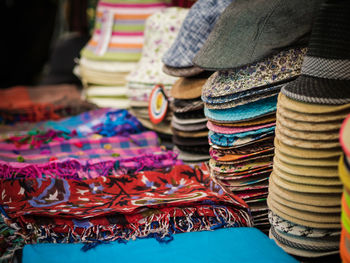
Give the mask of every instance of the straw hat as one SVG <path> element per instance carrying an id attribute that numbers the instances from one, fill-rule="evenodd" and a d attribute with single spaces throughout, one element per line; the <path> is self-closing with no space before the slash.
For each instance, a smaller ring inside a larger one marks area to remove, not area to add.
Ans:
<path id="1" fill-rule="evenodd" d="M 336 141 L 329 142 L 327 141 L 323 142 L 315 141 L 311 141 L 293 138 L 284 134 L 285 130 L 280 130 L 277 126 L 275 132 L 277 140 L 283 141 L 286 144 L 290 146 L 313 149 L 328 149 L 339 148 L 340 144 Z"/>
<path id="2" fill-rule="evenodd" d="M 306 140 L 311 141 L 327 141 L 325 142 L 338 141 L 339 139 L 339 132 L 337 131 L 330 131 L 320 132 L 316 130 L 312 131 L 300 131 L 292 129 L 289 128 L 281 124 L 277 118 L 276 127 L 276 128 L 283 132 L 286 135 L 293 138 Z"/>
<path id="3" fill-rule="evenodd" d="M 341 111 L 329 113 L 316 114 L 302 113 L 290 110 L 284 107 L 285 106 L 278 102 L 277 106 L 277 110 L 278 114 L 290 119 L 292 119 L 295 121 L 299 121 L 311 123 L 319 123 L 324 124 L 328 122 L 330 122 L 331 123 L 327 125 L 332 125 L 332 123 L 339 122 L 340 122 L 349 114 L 350 110 L 350 109 L 346 109 Z"/>
<path id="4" fill-rule="evenodd" d="M 322 193 L 313 193 L 305 191 L 302 192 L 297 189 L 288 189 L 279 184 L 278 176 L 275 175 L 274 170 L 270 176 L 269 186 L 270 190 L 276 192 L 280 196 L 286 197 L 284 198 L 292 201 L 297 203 L 306 205 L 321 206 L 321 207 L 332 206 L 332 207 L 340 205 L 341 195 L 340 193 L 334 193 L 330 192 Z M 276 180 L 277 177 L 277 182 Z"/>
<path id="5" fill-rule="evenodd" d="M 340 231 L 333 229 L 312 228 L 303 226 L 303 225 L 296 224 L 285 219 L 281 217 L 274 213 L 270 210 L 268 213 L 269 222 L 274 229 L 285 233 L 295 237 L 318 238 L 322 239 L 325 238 L 338 239 L 339 241 Z"/>
<path id="6" fill-rule="evenodd" d="M 96 10 L 96 17 L 95 26 L 92 38 L 81 52 L 81 56 L 93 60 L 118 61 L 136 61 L 140 58 L 144 40 L 143 35 L 145 20 L 154 13 L 165 8 L 166 6 L 166 1 L 160 0 L 153 0 L 145 2 L 141 1 L 126 2 L 121 0 L 106 1 L 108 2 L 99 1 Z"/>
<path id="7" fill-rule="evenodd" d="M 171 96 L 177 99 L 192 99 L 200 97 L 202 92 L 202 87 L 205 82 L 208 78 L 179 78 L 174 84 L 171 90 Z"/>
<path id="8" fill-rule="evenodd" d="M 306 204 L 301 204 L 288 199 L 283 196 L 279 195 L 273 191 L 269 190 L 269 196 L 277 202 L 278 202 L 285 205 L 286 206 L 303 211 L 308 211 L 316 213 L 339 213 L 341 212 L 341 208 L 338 204 L 338 206 L 317 206 Z"/>
<path id="9" fill-rule="evenodd" d="M 286 234 L 282 231 L 277 230 L 272 227 L 269 233 L 269 237 L 275 241 L 283 250 L 290 254 L 296 255 L 301 257 L 312 258 L 316 258 L 330 255 L 337 254 L 339 250 L 339 240 L 333 240 L 315 239 L 304 237 L 295 237 Z"/>
<path id="10" fill-rule="evenodd" d="M 339 121 L 320 122 L 318 123 L 304 121 L 300 121 L 288 118 L 283 116 L 280 112 L 280 107 L 277 107 L 277 117 L 278 121 L 281 125 L 285 127 L 293 130 L 311 132 L 315 131 L 319 132 L 330 131 L 335 131 L 339 132 L 339 130 L 341 126 L 341 122 Z"/>
<path id="11" fill-rule="evenodd" d="M 267 202 L 270 209 L 276 214 L 294 223 L 302 225 L 307 227 L 318 228 L 325 228 L 329 229 L 333 228 L 337 229 L 340 228 L 340 213 L 329 213 L 324 216 L 320 216 L 323 214 L 317 213 L 309 212 L 293 209 L 281 204 L 277 202 L 272 198 L 268 197 Z"/>
<path id="12" fill-rule="evenodd" d="M 274 183 L 283 188 L 290 191 L 298 192 L 302 194 L 306 193 L 321 194 L 328 194 L 326 193 L 335 194 L 339 193 L 338 194 L 342 192 L 342 187 L 340 186 L 334 185 L 328 186 L 330 185 L 308 185 L 301 183 L 297 183 L 286 180 L 276 174 L 276 170 L 275 172 L 274 170 L 273 175 L 271 180 L 274 180 Z"/>
<path id="13" fill-rule="evenodd" d="M 253 126 L 243 127 L 230 127 L 218 125 L 212 122 L 213 121 L 208 121 L 207 125 L 208 129 L 212 131 L 217 133 L 228 134 L 233 134 L 237 133 L 250 131 L 254 130 L 258 130 L 264 128 L 270 127 L 275 125 L 275 123 L 271 123 Z"/>
<path id="14" fill-rule="evenodd" d="M 283 153 L 276 145 L 275 151 L 275 155 L 278 156 L 279 160 L 287 164 L 293 165 L 308 166 L 322 166 L 320 167 L 327 166 L 335 167 L 338 165 L 338 161 L 339 157 L 329 158 L 319 159 L 321 158 L 306 158 L 305 159 L 303 155 L 300 155 L 297 157 Z"/>
<path id="15" fill-rule="evenodd" d="M 334 159 L 339 158 L 340 154 L 341 154 L 341 150 L 339 147 L 334 149 L 319 149 L 301 148 L 297 146 L 291 146 L 282 141 L 277 138 L 275 138 L 274 144 L 276 149 L 282 153 L 286 155 L 298 158 L 309 159 L 318 159 L 323 162 L 323 159 Z"/>
<path id="16" fill-rule="evenodd" d="M 327 0 L 322 4 L 318 15 L 316 18 L 313 26 L 309 44 L 309 49 L 304 59 L 302 70 L 302 75 L 295 81 L 288 84 L 282 89 L 282 93 L 291 98 L 300 101 L 319 104 L 336 105 L 350 103 L 350 92 L 349 88 L 350 82 L 350 75 L 349 71 L 350 63 L 350 37 L 347 36 L 350 29 L 350 22 L 348 18 L 350 11 L 350 2 L 342 0 Z"/>
<path id="17" fill-rule="evenodd" d="M 349 113 L 350 111 L 350 103 L 342 105 L 334 105 L 316 104 L 301 102 L 295 100 L 287 97 L 287 96 L 282 93 L 280 93 L 278 97 L 278 104 L 289 110 L 301 113 L 308 114 L 327 114 L 331 115 L 330 113 L 334 114 L 335 116 L 337 112 L 342 112 L 346 109 Z M 289 117 L 283 114 L 281 114 L 287 117 Z"/>
<path id="18" fill-rule="evenodd" d="M 334 187 L 332 186 L 337 186 L 341 187 L 343 185 L 342 184 L 338 178 L 328 177 L 317 177 L 305 176 L 297 175 L 290 173 L 288 173 L 274 166 L 274 173 L 279 177 L 283 179 L 292 183 L 307 185 L 314 186 L 329 186 Z"/>

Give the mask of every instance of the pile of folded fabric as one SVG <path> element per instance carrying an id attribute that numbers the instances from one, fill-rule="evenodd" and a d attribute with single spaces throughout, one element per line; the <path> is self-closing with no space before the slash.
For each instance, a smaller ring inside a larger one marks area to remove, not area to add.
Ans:
<path id="1" fill-rule="evenodd" d="M 341 195 L 343 191 L 343 187 L 338 175 L 338 162 L 341 151 L 339 140 L 339 130 L 344 119 L 350 112 L 349 72 L 348 61 L 350 57 L 350 38 L 345 36 L 350 30 L 350 24 L 347 17 L 350 12 L 350 4 L 346 1 L 338 0 L 336 1 L 327 1 L 322 5 L 316 18 L 313 27 L 308 50 L 303 62 L 302 73 L 296 80 L 283 87 L 278 99 L 276 127 L 275 154 L 273 169 L 270 179 L 268 202 L 269 208 L 272 212 L 270 236 L 287 252 L 294 255 L 307 258 L 314 258 L 339 253 L 339 245 L 341 221 L 340 213 L 341 209 Z M 343 163 L 344 159 L 340 161 L 340 174 L 345 171 Z"/>
<path id="2" fill-rule="evenodd" d="M 79 62 L 78 72 L 85 87 L 85 94 L 88 100 L 93 102 L 102 107 L 125 108 L 129 108 L 129 101 L 127 95 L 127 85 L 126 77 L 135 67 L 137 62 L 140 58 L 144 40 L 144 27 L 145 21 L 149 16 L 158 11 L 164 9 L 167 5 L 165 0 L 139 1 L 126 2 L 119 0 L 106 1 L 100 0 L 96 10 L 96 17 L 95 26 L 92 38 L 81 52 L 81 58 Z"/>
<path id="3" fill-rule="evenodd" d="M 341 203 L 342 210 L 341 213 L 341 221 L 342 225 L 340 247 L 340 254 L 343 262 L 345 263 L 350 262 L 350 250 L 349 246 L 350 238 L 350 145 L 349 141 L 350 135 L 349 136 L 350 130 L 350 114 L 343 123 L 340 133 L 340 140 L 343 151 L 344 152 L 339 160 L 339 164 L 338 169 L 340 178 L 344 186 Z"/>
<path id="4" fill-rule="evenodd" d="M 0 106 L 0 124 L 14 125 L 20 123 L 21 127 L 17 129 L 18 130 L 22 128 L 23 123 L 31 123 L 48 120 L 56 120 L 71 115 L 76 115 L 82 112 L 96 108 L 96 106 L 81 99 L 81 93 L 76 85 L 64 84 L 58 85 L 45 85 L 32 87 L 26 86 L 17 86 L 6 89 L 0 90 L 0 95 L 1 99 Z M 11 126 L 11 130 L 16 130 L 16 128 L 16 127 Z M 1 127 L 2 131 L 5 127 Z"/>
<path id="5" fill-rule="evenodd" d="M 221 187 L 213 183 L 205 169 L 194 168 L 184 165 L 178 165 L 171 168 L 120 174 L 112 166 L 107 174 L 98 173 L 93 177 L 82 179 L 58 176 L 52 173 L 53 167 L 58 171 L 61 167 L 52 164 L 50 169 L 41 169 L 41 177 L 33 176 L 26 177 L 22 172 L 17 173 L 10 178 L 0 180 L 0 187 L 2 194 L 1 201 L 4 205 L 7 221 L 11 223 L 23 237 L 26 243 L 48 242 L 59 243 L 71 243 L 80 242 L 89 243 L 85 246 L 85 250 L 97 244 L 115 240 L 126 241 L 130 239 L 146 237 L 155 237 L 159 240 L 165 242 L 171 240 L 172 234 L 193 231 L 207 230 L 224 227 L 251 226 L 251 219 L 246 206 L 242 201 L 234 196 L 223 191 Z M 99 168 L 93 171 L 97 172 Z"/>
<path id="6" fill-rule="evenodd" d="M 175 7 L 171 7 L 158 12 L 147 19 L 145 29 L 145 43 L 142 52 L 142 56 L 136 67 L 127 78 L 128 82 L 129 95 L 130 99 L 131 111 L 141 121 L 144 126 L 157 132 L 163 140 L 171 141 L 171 133 L 170 124 L 172 113 L 167 104 L 172 100 L 170 93 L 171 87 L 177 79 L 162 72 L 162 64 L 161 59 L 163 55 L 173 42 L 189 9 Z M 160 97 L 162 92 L 164 97 Z M 158 91 L 153 91 L 155 89 Z"/>
<path id="7" fill-rule="evenodd" d="M 267 232 L 269 228 L 268 211 L 266 200 L 268 192 L 268 181 L 272 168 L 274 149 L 273 143 L 275 127 L 275 120 L 277 97 L 282 85 L 295 79 L 300 73 L 301 66 L 306 49 L 304 43 L 295 44 L 294 39 L 284 39 L 291 44 L 284 47 L 275 46 L 271 51 L 262 42 L 252 43 L 261 54 L 253 57 L 249 54 L 233 56 L 241 49 L 244 53 L 248 47 L 240 48 L 236 38 L 240 39 L 246 36 L 245 27 L 248 32 L 262 14 L 256 10 L 263 10 L 266 2 L 260 3 L 261 7 L 253 10 L 248 7 L 251 3 L 244 1 L 235 1 L 226 8 L 216 24 L 207 41 L 194 59 L 195 64 L 204 69 L 218 69 L 206 82 L 203 87 L 202 96 L 205 106 L 205 115 L 208 119 L 210 154 L 210 164 L 212 176 L 231 191 L 241 197 L 249 204 L 252 211 L 255 226 Z M 314 6 L 310 4 L 304 13 L 312 13 Z M 278 39 L 282 37 L 280 33 L 275 33 L 270 39 Z M 279 14 L 288 19 L 281 9 Z M 219 49 L 218 45 L 222 45 L 225 50 Z M 304 33 L 308 34 L 306 27 Z M 227 35 L 236 37 L 228 38 Z M 294 45 L 299 47 L 290 48 Z"/>
<path id="8" fill-rule="evenodd" d="M 171 125 L 173 134 L 173 142 L 176 146 L 179 153 L 179 159 L 189 163 L 196 163 L 209 160 L 209 147 L 207 138 L 208 132 L 206 125 L 206 119 L 204 115 L 204 105 L 201 99 L 201 95 L 202 87 L 209 75 L 201 69 L 193 65 L 192 60 L 204 43 L 220 15 L 232 0 L 216 1 L 199 0 L 192 6 L 187 15 L 174 42 L 164 55 L 162 59 L 164 72 L 172 76 L 181 78 L 172 86 L 171 94 L 174 99 L 171 105 L 172 110 L 174 112 Z"/>

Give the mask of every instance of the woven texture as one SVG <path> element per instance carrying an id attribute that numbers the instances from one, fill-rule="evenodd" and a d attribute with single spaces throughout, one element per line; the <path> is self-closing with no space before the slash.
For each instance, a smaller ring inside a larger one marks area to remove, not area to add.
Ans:
<path id="1" fill-rule="evenodd" d="M 174 43 L 171 47 L 165 54 L 162 60 L 165 65 L 177 68 L 189 67 L 193 66 L 192 60 L 196 54 L 203 45 L 223 10 L 233 1 L 231 0 L 198 0 L 191 8 L 183 23 Z"/>
<path id="2" fill-rule="evenodd" d="M 265 99 L 252 103 L 240 106 L 234 108 L 219 110 L 213 110 L 205 108 L 205 116 L 211 120 L 226 122 L 230 122 L 246 120 L 259 117 L 275 111 L 276 111 L 277 100 L 277 96 Z"/>

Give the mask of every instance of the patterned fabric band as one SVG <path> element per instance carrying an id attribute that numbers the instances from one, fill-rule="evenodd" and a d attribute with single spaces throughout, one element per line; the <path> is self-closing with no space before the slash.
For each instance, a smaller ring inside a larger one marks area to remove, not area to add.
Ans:
<path id="1" fill-rule="evenodd" d="M 317 57 L 305 56 L 304 58 L 302 70 L 302 74 L 323 78 L 334 79 L 350 80 L 350 70 L 349 72 L 350 64 L 350 60 L 330 59 L 321 58 Z"/>

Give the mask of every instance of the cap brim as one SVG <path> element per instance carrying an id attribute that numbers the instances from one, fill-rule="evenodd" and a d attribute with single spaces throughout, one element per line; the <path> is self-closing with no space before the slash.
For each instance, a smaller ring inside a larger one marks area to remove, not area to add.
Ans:
<path id="1" fill-rule="evenodd" d="M 350 80 L 340 80 L 321 78 L 313 77 L 305 75 L 302 75 L 294 81 L 289 83 L 283 87 L 281 92 L 288 97 L 295 100 L 306 103 L 318 104 L 331 105 L 339 105 L 346 104 L 350 103 Z"/>

